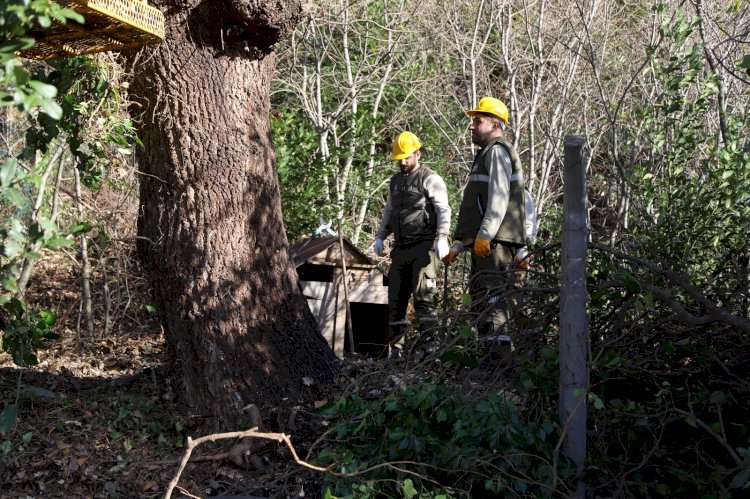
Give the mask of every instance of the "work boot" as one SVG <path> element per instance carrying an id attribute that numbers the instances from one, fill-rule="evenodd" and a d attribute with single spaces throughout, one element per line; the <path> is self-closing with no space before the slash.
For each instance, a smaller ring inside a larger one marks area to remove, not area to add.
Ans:
<path id="1" fill-rule="evenodd" d="M 440 334 L 438 320 L 435 316 L 428 316 L 430 317 L 421 318 L 418 326 L 419 330 L 419 341 L 418 345 L 420 349 L 426 353 L 431 353 L 437 350 L 439 343 Z"/>
<path id="2" fill-rule="evenodd" d="M 402 352 L 400 347 L 391 345 L 389 349 L 389 354 L 388 358 L 391 360 L 400 360 L 402 356 Z"/>
<path id="3" fill-rule="evenodd" d="M 513 348 L 511 336 L 502 334 L 504 335 L 495 335 L 484 337 L 485 349 L 487 351 L 489 361 L 497 364 L 506 365 L 510 362 L 510 359 Z"/>

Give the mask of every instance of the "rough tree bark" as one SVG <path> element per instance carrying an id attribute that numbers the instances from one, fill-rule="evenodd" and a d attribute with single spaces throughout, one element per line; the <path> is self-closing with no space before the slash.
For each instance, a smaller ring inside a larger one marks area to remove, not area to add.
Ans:
<path id="1" fill-rule="evenodd" d="M 139 233 L 149 240 L 139 248 L 153 287 L 155 303 L 161 316 L 179 395 L 190 412 L 211 417 L 215 426 L 229 428 L 240 422 L 242 408 L 253 402 L 261 408 L 308 391 L 307 383 L 328 384 L 337 362 L 319 332 L 299 289 L 283 225 L 269 120 L 269 88 L 275 65 L 274 44 L 294 27 L 303 15 L 303 1 L 272 2 L 265 0 L 158 0 L 150 2 L 166 14 L 166 41 L 130 56 L 135 71 L 130 91 L 140 114 L 138 164 L 142 171 Z"/>

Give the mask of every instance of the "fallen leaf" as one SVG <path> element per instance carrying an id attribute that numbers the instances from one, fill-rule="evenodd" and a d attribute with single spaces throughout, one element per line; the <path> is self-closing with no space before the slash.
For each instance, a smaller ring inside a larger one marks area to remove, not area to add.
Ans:
<path id="1" fill-rule="evenodd" d="M 315 401 L 314 403 L 314 407 L 315 409 L 319 409 L 320 408 L 328 403 L 328 400 L 326 399 L 322 399 L 324 400 Z"/>
<path id="2" fill-rule="evenodd" d="M 149 481 L 144 484 L 142 489 L 143 491 L 147 491 L 153 488 L 157 485 L 157 482 L 153 481 Z"/>

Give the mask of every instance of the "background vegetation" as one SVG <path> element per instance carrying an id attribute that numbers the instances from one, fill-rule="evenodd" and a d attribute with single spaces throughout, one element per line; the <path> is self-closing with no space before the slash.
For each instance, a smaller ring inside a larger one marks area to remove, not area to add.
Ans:
<path id="1" fill-rule="evenodd" d="M 750 485 L 750 426 L 747 419 L 750 384 L 750 252 L 747 235 L 750 230 L 750 9 L 747 1 L 633 2 L 466 1 L 410 2 L 387 0 L 379 2 L 315 2 L 308 20 L 278 47 L 278 67 L 272 98 L 274 136 L 288 239 L 293 243 L 312 234 L 322 222 L 340 222 L 346 236 L 365 250 L 373 241 L 393 164 L 387 160 L 391 139 L 404 128 L 415 132 L 426 146 L 423 162 L 445 176 L 455 208 L 473 155 L 464 112 L 485 94 L 500 97 L 510 105 L 513 139 L 526 165 L 528 183 L 540 213 L 541 233 L 523 293 L 527 313 L 516 323 L 514 369 L 478 388 L 457 383 L 455 373 L 476 362 L 480 354 L 461 301 L 468 279 L 466 262 L 451 267 L 447 340 L 439 370 L 407 377 L 378 397 L 369 383 L 358 383 L 323 409 L 332 425 L 313 456 L 332 468 L 325 485 L 337 496 L 557 495 L 569 493 L 575 473 L 558 449 L 562 431 L 557 415 L 557 323 L 562 192 L 562 138 L 567 135 L 584 135 L 586 143 L 591 245 L 588 267 L 591 352 L 588 460 L 584 479 L 595 496 L 738 496 Z M 35 364 L 37 350 L 56 335 L 72 335 L 82 347 L 99 337 L 126 333 L 148 321 L 148 304 L 131 250 L 137 169 L 127 158 L 137 143 L 126 108 L 127 90 L 123 70 L 112 56 L 85 57 L 50 63 L 33 63 L 14 56 L 28 25 L 74 16 L 44 0 L 20 2 L 2 14 L 0 39 L 21 40 L 0 44 L 0 101 L 4 104 L 0 180 L 3 347 L 20 367 Z M 39 273 L 37 263 L 61 253 L 80 285 L 67 312 L 69 329 L 54 327 L 60 301 L 24 298 Z M 6 395 L 0 426 L 6 456 L 23 440 L 13 429 L 22 398 L 20 390 Z M 26 390 L 34 396 L 51 396 L 43 390 Z M 336 475 L 373 468 L 354 477 Z"/>

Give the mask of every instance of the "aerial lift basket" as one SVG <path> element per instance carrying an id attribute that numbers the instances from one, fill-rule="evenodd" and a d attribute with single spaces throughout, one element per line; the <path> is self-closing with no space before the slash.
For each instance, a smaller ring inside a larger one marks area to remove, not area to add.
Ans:
<path id="1" fill-rule="evenodd" d="M 85 18 L 85 24 L 70 21 L 66 24 L 55 22 L 50 28 L 34 30 L 27 34 L 37 41 L 33 46 L 18 55 L 34 59 L 51 59 L 107 51 L 119 51 L 161 42 L 164 38 L 164 16 L 159 10 L 148 5 L 146 0 L 55 0 L 60 6 L 75 10 Z"/>

